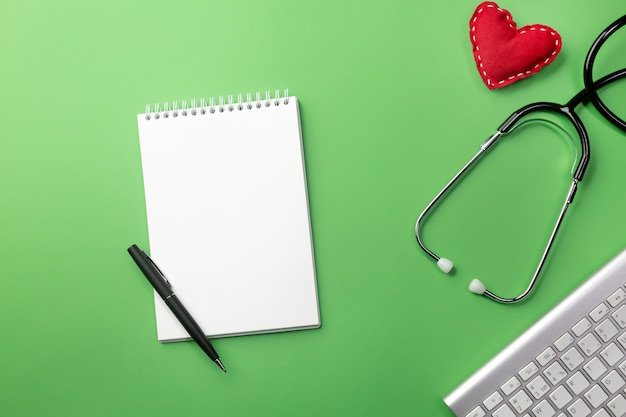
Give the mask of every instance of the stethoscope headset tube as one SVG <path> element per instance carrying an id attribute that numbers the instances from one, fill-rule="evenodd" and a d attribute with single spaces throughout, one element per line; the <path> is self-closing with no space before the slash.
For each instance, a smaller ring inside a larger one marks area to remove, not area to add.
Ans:
<path id="1" fill-rule="evenodd" d="M 601 100 L 597 94 L 597 90 L 626 76 L 626 68 L 614 72 L 594 82 L 593 77 L 593 66 L 597 53 L 606 40 L 616 31 L 626 23 L 626 14 L 605 29 L 595 41 L 589 51 L 586 58 L 583 71 L 583 77 L 585 88 L 578 93 L 565 105 L 548 102 L 538 102 L 527 105 L 514 112 L 499 128 L 496 133 L 484 142 L 480 149 L 460 171 L 456 174 L 425 208 L 418 218 L 415 227 L 415 233 L 418 245 L 429 256 L 435 260 L 442 271 L 448 273 L 455 266 L 450 260 L 439 256 L 425 246 L 419 232 L 420 226 L 424 218 L 441 199 L 457 182 L 497 141 L 501 137 L 512 131 L 520 122 L 524 118 L 533 112 L 551 112 L 562 116 L 570 122 L 579 136 L 581 149 L 581 156 L 573 173 L 573 178 L 564 202 L 540 260 L 534 274 L 525 290 L 518 296 L 511 298 L 501 297 L 486 289 L 485 285 L 478 280 L 473 280 L 470 284 L 470 291 L 485 296 L 497 302 L 509 304 L 521 301 L 533 290 L 553 244 L 566 212 L 576 193 L 578 184 L 582 179 L 590 159 L 590 149 L 588 135 L 584 126 L 578 115 L 574 112 L 574 108 L 589 101 L 608 120 L 626 133 L 626 123 L 612 112 Z"/>
<path id="2" fill-rule="evenodd" d="M 626 132 L 626 122 L 613 113 L 600 98 L 597 92 L 598 89 L 607 84 L 623 77 L 626 75 L 626 68 L 615 72 L 604 78 L 610 78 L 603 84 L 593 81 L 593 67 L 598 52 L 607 39 L 612 35 L 626 23 L 626 14 L 606 28 L 594 42 L 588 53 L 584 63 L 583 80 L 587 97 L 600 114 L 620 129 Z"/>

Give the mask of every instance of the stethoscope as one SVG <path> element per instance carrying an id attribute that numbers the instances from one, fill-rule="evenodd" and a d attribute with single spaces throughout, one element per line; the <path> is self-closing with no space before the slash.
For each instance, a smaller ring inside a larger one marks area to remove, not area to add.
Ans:
<path id="1" fill-rule="evenodd" d="M 589 141 L 586 130 L 578 115 L 574 111 L 575 107 L 588 101 L 608 120 L 626 133 L 626 122 L 613 113 L 598 96 L 597 90 L 626 76 L 626 68 L 614 72 L 594 82 L 593 78 L 593 67 L 597 53 L 607 39 L 626 23 L 626 14 L 607 27 L 593 43 L 585 60 L 583 73 L 584 89 L 574 96 L 569 102 L 564 105 L 548 102 L 538 102 L 527 105 L 514 112 L 499 128 L 496 133 L 489 138 L 481 145 L 480 149 L 462 169 L 457 173 L 426 207 L 417 219 L 415 233 L 419 246 L 433 259 L 444 273 L 450 272 L 454 266 L 453 262 L 448 259 L 439 256 L 425 246 L 419 234 L 420 224 L 429 211 L 440 201 L 443 196 L 500 138 L 511 132 L 521 124 L 521 119 L 535 112 L 551 112 L 565 117 L 574 127 L 580 140 L 581 155 L 573 172 L 573 178 L 565 200 L 535 272 L 526 290 L 514 298 L 501 297 L 486 289 L 485 285 L 478 279 L 474 279 L 469 286 L 470 291 L 502 303 L 515 303 L 525 298 L 531 291 L 535 285 L 549 253 L 567 210 L 574 197 L 579 183 L 582 179 L 590 158 Z"/>

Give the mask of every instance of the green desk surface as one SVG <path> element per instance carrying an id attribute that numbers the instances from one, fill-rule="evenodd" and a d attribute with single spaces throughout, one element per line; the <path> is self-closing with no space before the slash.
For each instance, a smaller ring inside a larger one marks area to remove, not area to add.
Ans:
<path id="1" fill-rule="evenodd" d="M 419 212 L 513 110 L 532 101 L 564 102 L 582 87 L 582 66 L 587 50 L 599 32 L 626 11 L 621 0 L 533 0 L 501 2 L 520 26 L 537 22 L 554 27 L 563 37 L 563 50 L 555 62 L 534 76 L 498 91 L 487 90 L 474 67 L 467 24 L 478 2 L 464 1 L 165 1 L 3 1 L 0 5 L 0 286 L 0 415 L 13 416 L 452 416 L 442 398 L 573 288 L 626 245 L 626 136 L 608 123 L 590 106 L 579 110 L 591 137 L 591 162 L 555 244 L 537 290 L 529 301 L 515 306 L 501 306 L 466 291 L 471 278 L 480 277 L 493 290 L 508 296 L 522 291 L 531 276 L 567 190 L 574 153 L 567 140 L 540 126 L 532 126 L 521 140 L 502 141 L 424 225 L 424 239 L 435 251 L 456 261 L 456 273 L 446 277 L 416 245 L 413 230 Z M 192 342 L 160 344 L 156 341 L 152 292 L 125 250 L 132 242 L 147 247 L 148 241 L 136 118 L 151 103 L 285 88 L 300 99 L 316 259 L 322 327 L 316 330 L 220 339 L 213 342 L 230 371 L 223 375 Z M 624 66 L 625 28 L 598 57 L 596 77 Z M 625 83 L 607 89 L 606 100 L 624 118 Z"/>

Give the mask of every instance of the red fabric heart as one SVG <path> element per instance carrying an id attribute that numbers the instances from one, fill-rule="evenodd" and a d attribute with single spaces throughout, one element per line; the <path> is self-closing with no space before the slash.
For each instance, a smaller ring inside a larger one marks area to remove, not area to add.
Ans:
<path id="1" fill-rule="evenodd" d="M 549 27 L 537 24 L 527 26 L 517 29 L 510 13 L 493 2 L 483 2 L 476 9 L 470 21 L 470 37 L 473 48 L 474 57 L 479 73 L 487 87 L 491 90 L 503 87 L 536 73 L 555 59 L 561 49 L 561 37 L 556 31 Z"/>

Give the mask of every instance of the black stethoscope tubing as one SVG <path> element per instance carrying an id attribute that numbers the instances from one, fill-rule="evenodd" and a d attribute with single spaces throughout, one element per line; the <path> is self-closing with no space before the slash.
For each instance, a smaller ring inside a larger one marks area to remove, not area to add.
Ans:
<path id="1" fill-rule="evenodd" d="M 583 79 L 585 87 L 564 105 L 550 102 L 538 102 L 527 105 L 514 112 L 499 128 L 497 132 L 486 141 L 472 158 L 448 183 L 427 206 L 417 219 L 415 230 L 416 239 L 421 249 L 438 263 L 443 262 L 439 267 L 447 273 L 453 266 L 451 261 L 440 257 L 425 246 L 419 234 L 420 223 L 426 215 L 441 198 L 474 163 L 496 142 L 498 138 L 514 129 L 520 120 L 531 113 L 544 111 L 559 114 L 569 120 L 577 132 L 581 143 L 581 157 L 573 174 L 573 179 L 566 198 L 550 237 L 536 270 L 526 290 L 521 294 L 512 298 L 501 297 L 486 289 L 480 281 L 475 280 L 469 285 L 472 291 L 486 296 L 491 299 L 503 303 L 515 303 L 525 298 L 531 291 L 536 283 L 569 205 L 573 200 L 578 184 L 582 179 L 590 158 L 590 149 L 588 135 L 582 122 L 574 109 L 579 105 L 591 102 L 601 115 L 626 133 L 626 123 L 609 109 L 600 98 L 597 91 L 607 85 L 626 77 L 626 67 L 605 76 L 593 82 L 593 67 L 598 51 L 606 41 L 613 33 L 626 24 L 626 14 L 607 27 L 593 43 L 586 57 L 583 70 Z"/>
<path id="2" fill-rule="evenodd" d="M 583 80 L 588 99 L 601 114 L 618 128 L 626 132 L 626 122 L 613 113 L 600 98 L 596 90 L 602 86 L 593 81 L 593 68 L 597 54 L 608 38 L 612 35 L 626 23 L 626 15 L 624 15 L 606 28 L 593 43 L 587 55 L 584 65 L 583 76 Z M 625 71 L 626 67 L 624 69 L 617 71 L 609 76 Z M 614 79 L 616 80 L 622 78 L 624 73 Z"/>

